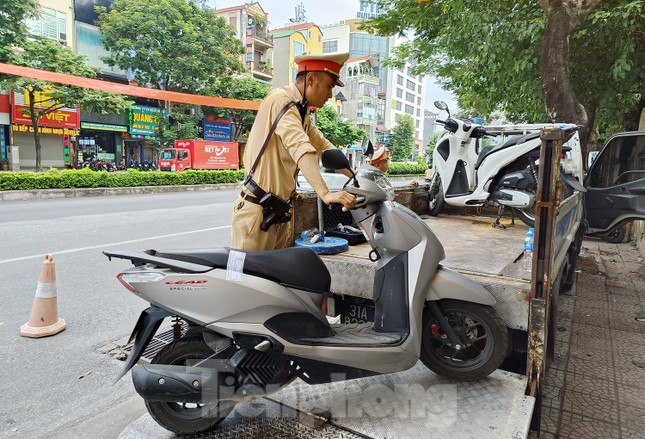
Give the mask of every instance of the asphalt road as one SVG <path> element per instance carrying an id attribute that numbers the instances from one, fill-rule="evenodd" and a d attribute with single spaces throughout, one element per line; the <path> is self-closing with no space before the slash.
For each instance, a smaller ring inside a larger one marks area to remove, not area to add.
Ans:
<path id="1" fill-rule="evenodd" d="M 101 348 L 130 334 L 139 313 L 148 305 L 131 294 L 118 283 L 115 276 L 130 264 L 119 260 L 109 262 L 101 252 L 105 250 L 155 248 L 198 248 L 226 246 L 230 241 L 230 214 L 236 190 L 215 191 L 10 202 L 0 202 L 0 352 L 0 438 L 115 437 L 130 420 L 110 415 L 116 407 L 134 407 L 133 420 L 142 406 L 132 403 L 134 390 L 128 377 L 113 383 L 123 363 L 101 352 Z M 59 316 L 67 321 L 66 331 L 52 337 L 35 339 L 19 337 L 19 326 L 28 321 L 43 259 L 45 253 L 52 253 L 56 267 Z M 94 434 L 89 432 L 87 426 L 95 428 Z"/>

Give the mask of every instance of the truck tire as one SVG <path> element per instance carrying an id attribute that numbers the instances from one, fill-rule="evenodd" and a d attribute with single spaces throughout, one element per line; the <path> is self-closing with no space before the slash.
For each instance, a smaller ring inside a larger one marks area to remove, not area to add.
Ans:
<path id="1" fill-rule="evenodd" d="M 575 240 L 571 244 L 568 250 L 561 282 L 560 286 L 560 290 L 564 292 L 568 291 L 573 287 L 575 275 L 575 271 L 577 263 L 577 259 L 581 250 L 585 231 L 584 227 L 580 227 L 577 232 Z"/>
<path id="2" fill-rule="evenodd" d="M 420 360 L 431 370 L 441 376 L 461 381 L 470 381 L 482 379 L 489 375 L 501 365 L 507 355 L 509 341 L 507 329 L 503 322 L 492 307 L 458 300 L 445 299 L 438 302 L 439 308 L 453 329 L 464 343 L 459 349 L 455 349 L 439 324 L 435 316 L 427 305 L 424 310 L 422 342 Z"/>
<path id="3" fill-rule="evenodd" d="M 615 244 L 624 242 L 627 235 L 625 224 L 614 229 L 602 238 L 608 243 L 615 243 Z"/>

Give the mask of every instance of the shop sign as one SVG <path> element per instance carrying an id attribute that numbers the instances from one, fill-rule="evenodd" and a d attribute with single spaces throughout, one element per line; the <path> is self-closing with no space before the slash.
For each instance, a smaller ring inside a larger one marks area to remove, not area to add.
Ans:
<path id="1" fill-rule="evenodd" d="M 63 108 L 65 107 L 49 112 L 41 116 L 38 125 L 42 127 L 77 129 L 79 128 L 79 108 Z M 13 99 L 12 114 L 12 124 L 32 125 L 31 118 L 31 111 L 29 107 L 29 101 L 27 95 L 19 94 L 12 92 Z M 47 95 L 43 92 L 38 97 L 38 102 L 47 102 L 56 105 L 51 100 L 47 100 Z M 35 110 L 44 110 L 50 106 L 44 106 L 35 105 Z"/>
<path id="2" fill-rule="evenodd" d="M 214 119 L 213 116 L 207 116 L 204 120 L 203 126 L 204 132 L 204 139 L 209 140 L 230 141 L 231 137 L 231 123 L 229 119 Z"/>
<path id="3" fill-rule="evenodd" d="M 104 131 L 123 132 L 128 132 L 128 126 L 97 123 L 89 122 L 81 122 L 80 125 L 81 129 L 94 130 Z"/>
<path id="4" fill-rule="evenodd" d="M 77 129 L 59 128 L 54 128 L 43 126 L 39 126 L 37 131 L 41 134 L 47 134 L 62 135 L 66 134 L 72 136 L 79 136 L 81 131 Z M 12 131 L 15 133 L 34 133 L 34 129 L 32 126 L 24 125 L 12 124 Z"/>
<path id="5" fill-rule="evenodd" d="M 81 111 L 80 119 L 81 123 L 85 122 L 98 123 L 98 124 L 111 125 L 126 126 L 128 125 L 127 112 L 125 111 L 121 114 L 105 114 L 93 113 L 85 111 Z"/>
<path id="6" fill-rule="evenodd" d="M 113 153 L 98 153 L 97 155 L 97 159 L 100 160 L 108 161 L 113 162 L 115 161 L 115 154 Z"/>
<path id="7" fill-rule="evenodd" d="M 5 138 L 4 127 L 0 127 L 0 158 L 6 158 L 7 156 L 6 143 Z"/>
<path id="8" fill-rule="evenodd" d="M 160 109 L 156 107 L 136 105 L 129 110 L 129 130 L 130 134 L 157 136 L 159 131 L 160 115 Z"/>

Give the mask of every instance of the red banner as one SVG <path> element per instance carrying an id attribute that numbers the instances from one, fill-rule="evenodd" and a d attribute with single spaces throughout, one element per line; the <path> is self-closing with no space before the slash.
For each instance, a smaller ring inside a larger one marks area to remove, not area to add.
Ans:
<path id="1" fill-rule="evenodd" d="M 40 117 L 39 126 L 44 127 L 59 128 L 80 129 L 80 114 L 77 107 L 76 109 L 70 108 L 64 108 L 48 113 Z M 32 125 L 30 114 L 30 110 L 28 105 L 20 105 L 24 103 L 23 95 L 12 92 L 13 97 L 12 114 L 12 123 L 26 125 Z M 43 110 L 45 107 L 36 106 L 36 110 Z"/>
<path id="2" fill-rule="evenodd" d="M 39 126 L 44 127 L 61 128 L 78 129 L 80 125 L 79 115 L 78 112 L 66 110 L 56 110 L 40 117 Z M 16 124 L 31 125 L 30 111 L 29 107 L 14 105 L 12 113 L 12 122 Z"/>

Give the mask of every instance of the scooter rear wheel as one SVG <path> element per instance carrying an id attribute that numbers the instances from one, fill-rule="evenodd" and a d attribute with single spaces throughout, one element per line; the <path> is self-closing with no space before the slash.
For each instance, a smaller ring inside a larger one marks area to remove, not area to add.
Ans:
<path id="1" fill-rule="evenodd" d="M 178 402 L 151 401 L 145 400 L 146 407 L 150 415 L 159 425 L 177 434 L 192 434 L 205 432 L 211 430 L 224 420 L 234 407 L 236 403 L 226 400 L 211 404 L 190 404 Z M 190 360 L 197 360 L 210 358 L 215 354 L 214 350 L 206 344 L 201 334 L 188 336 L 171 343 L 161 350 L 152 360 L 152 364 L 177 365 L 184 365 Z"/>
<path id="2" fill-rule="evenodd" d="M 535 206 L 532 206 L 530 211 L 526 209 L 515 209 L 515 212 L 520 220 L 525 224 L 530 227 L 535 227 L 535 219 L 536 221 L 535 212 Z"/>
<path id="3" fill-rule="evenodd" d="M 439 308 L 453 330 L 463 342 L 458 349 L 452 344 L 429 307 L 425 307 L 423 317 L 423 329 L 421 353 L 420 358 L 427 367 L 437 374 L 460 381 L 470 381 L 485 378 L 501 365 L 507 353 L 508 345 L 508 332 L 503 322 L 492 307 L 463 301 L 445 299 L 438 303 Z"/>

